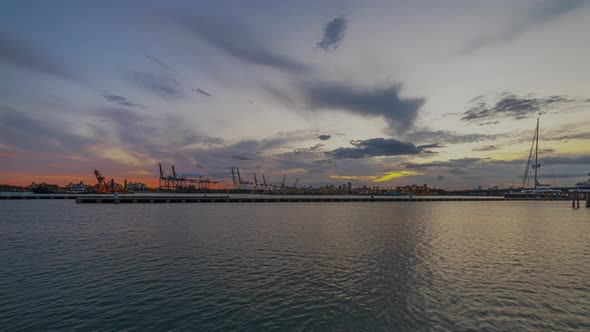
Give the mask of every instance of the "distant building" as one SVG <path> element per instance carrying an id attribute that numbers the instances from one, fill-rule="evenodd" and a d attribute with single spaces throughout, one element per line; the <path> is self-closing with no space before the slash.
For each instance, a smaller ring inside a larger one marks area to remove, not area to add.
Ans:
<path id="1" fill-rule="evenodd" d="M 137 182 L 139 183 L 128 182 L 127 184 L 127 188 L 128 190 L 137 191 L 143 191 L 147 190 L 147 185 L 144 183 Z"/>

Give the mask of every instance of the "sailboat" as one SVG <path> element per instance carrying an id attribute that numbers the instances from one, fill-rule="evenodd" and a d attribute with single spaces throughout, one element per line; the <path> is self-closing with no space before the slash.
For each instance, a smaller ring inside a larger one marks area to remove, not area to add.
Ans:
<path id="1" fill-rule="evenodd" d="M 529 156 L 522 183 L 522 187 L 526 188 L 532 175 L 534 179 L 534 187 L 529 189 L 524 189 L 520 191 L 507 193 L 504 198 L 529 198 L 536 199 L 534 198 L 556 199 L 560 198 L 562 194 L 561 190 L 552 189 L 550 185 L 542 184 L 538 181 L 538 172 L 541 165 L 539 162 L 539 118 L 537 118 L 537 122 L 532 144 L 529 152 Z M 531 170 L 533 170 L 533 174 L 531 174 Z"/>

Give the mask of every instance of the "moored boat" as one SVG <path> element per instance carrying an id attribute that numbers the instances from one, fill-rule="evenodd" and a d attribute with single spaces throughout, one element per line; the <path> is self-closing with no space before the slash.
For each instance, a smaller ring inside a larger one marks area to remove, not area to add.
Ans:
<path id="1" fill-rule="evenodd" d="M 551 186 L 547 184 L 541 184 L 538 180 L 538 171 L 541 166 L 539 162 L 539 118 L 537 118 L 537 123 L 525 171 L 522 183 L 523 190 L 519 191 L 512 191 L 506 194 L 505 193 L 505 198 L 520 199 L 561 199 L 566 197 L 561 190 L 551 188 Z M 534 182 L 534 188 L 526 188 L 531 179 L 532 175 Z M 533 171 L 531 175 L 531 170 Z"/>

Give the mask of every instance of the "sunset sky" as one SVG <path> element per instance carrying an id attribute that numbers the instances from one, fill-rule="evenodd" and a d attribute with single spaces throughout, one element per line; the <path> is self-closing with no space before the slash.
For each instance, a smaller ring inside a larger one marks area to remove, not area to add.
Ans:
<path id="1" fill-rule="evenodd" d="M 590 170 L 590 0 L 523 1 L 220 1 L 2 1 L 0 20 L 0 183 L 26 185 L 34 181 L 64 184 L 82 179 L 94 184 L 93 169 L 99 169 L 106 177 L 155 183 L 159 161 L 168 170 L 173 163 L 179 173 L 230 182 L 232 167 L 239 167 L 244 177 L 261 174 L 276 184 L 287 173 L 287 181 L 316 185 L 353 181 L 354 185 L 396 186 L 416 183 L 451 189 L 521 184 L 537 117 L 540 112 L 542 182 L 557 185 L 571 185 L 586 179 Z"/>

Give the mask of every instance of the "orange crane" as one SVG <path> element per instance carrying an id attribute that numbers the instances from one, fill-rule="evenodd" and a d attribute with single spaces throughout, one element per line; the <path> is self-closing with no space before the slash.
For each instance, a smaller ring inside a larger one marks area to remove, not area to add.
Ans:
<path id="1" fill-rule="evenodd" d="M 98 170 L 94 170 L 94 173 L 98 181 L 98 188 L 99 192 L 108 192 L 113 191 L 114 188 L 113 187 L 111 183 L 110 185 Z M 115 181 L 110 181 L 113 182 Z"/>

